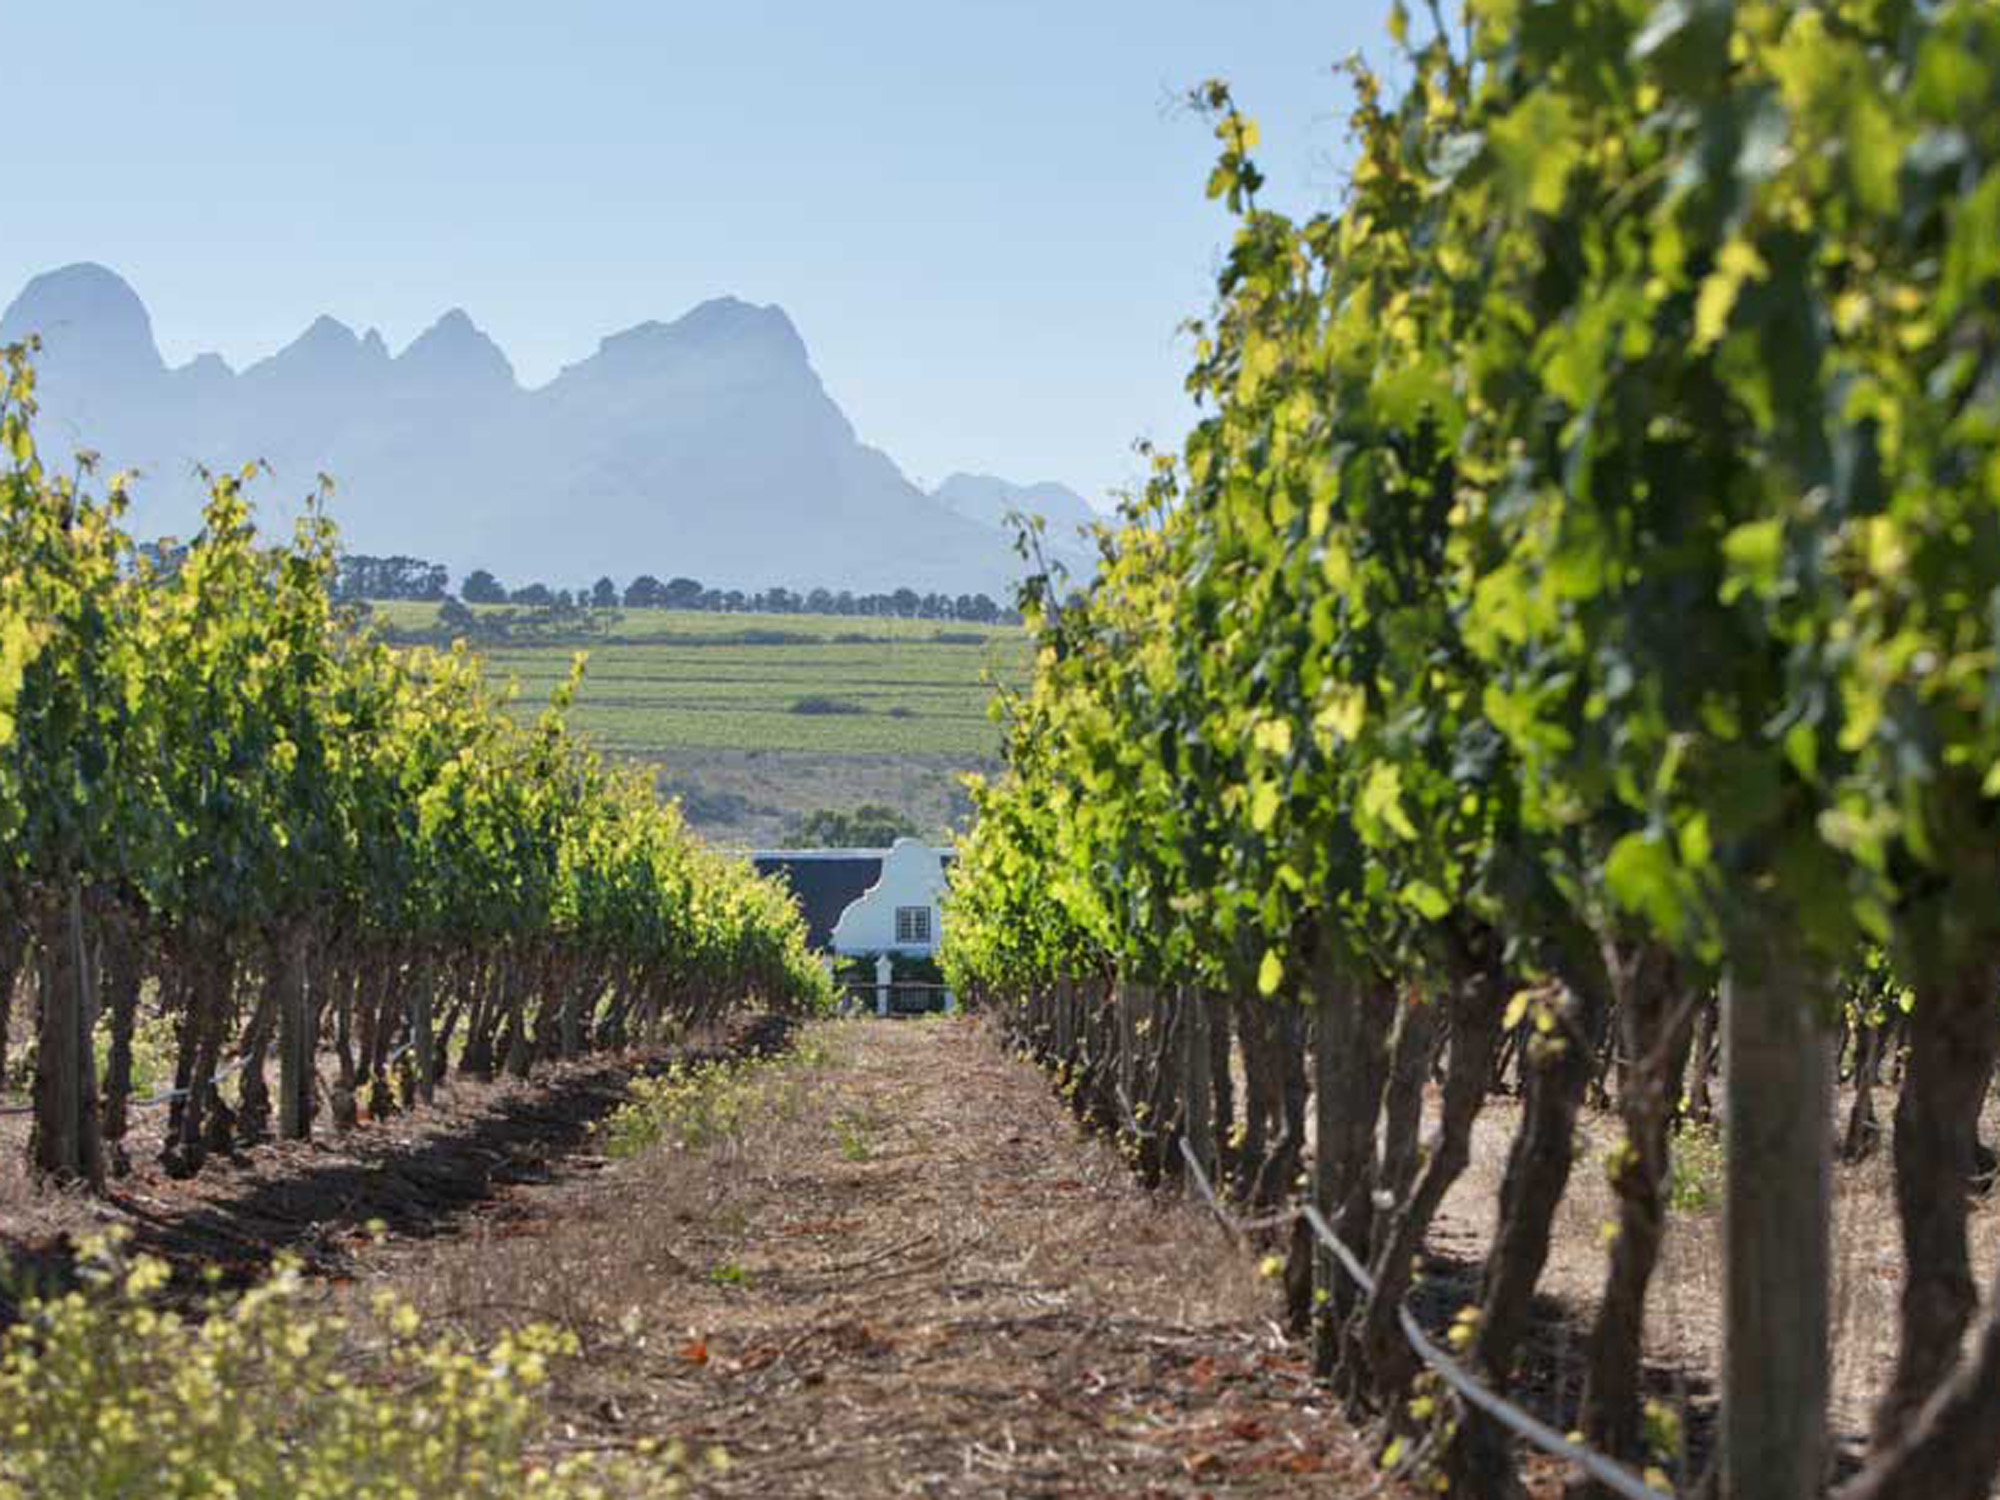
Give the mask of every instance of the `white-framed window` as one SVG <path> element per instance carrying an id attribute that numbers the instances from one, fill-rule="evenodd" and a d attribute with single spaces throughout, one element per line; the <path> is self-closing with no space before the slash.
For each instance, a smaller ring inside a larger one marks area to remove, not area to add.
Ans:
<path id="1" fill-rule="evenodd" d="M 932 940 L 932 912 L 930 906 L 905 906 L 896 908 L 896 941 L 899 945 L 912 944 L 929 944 Z"/>

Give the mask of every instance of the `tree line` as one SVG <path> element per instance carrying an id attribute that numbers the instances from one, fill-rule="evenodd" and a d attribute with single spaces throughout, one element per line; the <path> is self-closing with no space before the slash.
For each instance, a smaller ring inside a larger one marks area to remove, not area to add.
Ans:
<path id="1" fill-rule="evenodd" d="M 539 582 L 509 589 L 486 569 L 476 569 L 466 576 L 460 591 L 466 604 L 511 604 L 549 607 L 660 609 L 695 611 L 834 615 L 966 621 L 976 623 L 1019 623 L 1019 614 L 983 593 L 953 595 L 936 591 L 923 592 L 910 588 L 871 593 L 823 588 L 800 591 L 777 586 L 757 591 L 712 588 L 693 578 L 676 576 L 665 581 L 643 573 L 621 588 L 610 577 L 601 577 L 589 588 L 553 589 Z"/>
<path id="2" fill-rule="evenodd" d="M 776 586 L 761 590 L 719 589 L 682 575 L 663 580 L 643 573 L 622 587 L 608 575 L 576 588 L 554 587 L 539 580 L 509 588 L 492 571 L 477 567 L 463 578 L 456 596 L 463 604 L 504 605 L 569 612 L 617 608 L 830 615 L 1020 624 L 1020 613 L 983 592 L 953 594 L 907 588 L 872 593 L 820 588 L 797 590 Z M 330 586 L 333 599 L 343 603 L 406 600 L 441 603 L 452 597 L 449 569 L 441 564 L 402 555 L 386 557 L 342 551 L 336 558 Z M 187 549 L 176 541 L 155 541 L 136 549 L 159 571 L 172 572 Z"/>

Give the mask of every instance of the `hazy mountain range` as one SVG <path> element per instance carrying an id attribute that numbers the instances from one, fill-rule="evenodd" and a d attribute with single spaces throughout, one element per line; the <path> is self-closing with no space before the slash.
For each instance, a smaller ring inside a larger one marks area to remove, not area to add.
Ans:
<path id="1" fill-rule="evenodd" d="M 1101 518 L 1078 493 L 1052 480 L 1022 486 L 988 475 L 954 473 L 931 492 L 932 498 L 962 516 L 996 528 L 1009 529 L 1009 515 L 1040 516 L 1047 524 L 1046 537 L 1074 550 L 1079 531 Z"/>
<path id="2" fill-rule="evenodd" d="M 783 310 L 720 297 L 669 323 L 648 322 L 604 338 L 595 353 L 533 390 L 521 386 L 505 353 L 460 310 L 449 311 L 402 351 L 323 316 L 284 349 L 237 372 L 214 353 L 171 368 L 160 355 L 145 304 L 117 274 L 84 263 L 34 277 L 0 318 L 0 344 L 40 335 L 38 441 L 48 461 L 88 447 L 111 469 L 140 469 L 130 530 L 141 539 L 193 532 L 203 491 L 196 466 L 219 470 L 260 458 L 274 471 L 256 490 L 265 524 L 284 524 L 322 472 L 336 479 L 332 511 L 350 551 L 423 556 L 463 573 L 484 566 L 508 582 L 572 586 L 601 576 L 688 575 L 717 586 L 1001 591 L 1021 569 L 1002 521 L 1009 509 L 1042 513 L 1078 568 L 1089 549 L 1075 535 L 1093 512 L 1071 489 L 956 473 L 929 495 L 909 481 L 886 454 L 863 443 L 817 377 L 800 336 Z"/>

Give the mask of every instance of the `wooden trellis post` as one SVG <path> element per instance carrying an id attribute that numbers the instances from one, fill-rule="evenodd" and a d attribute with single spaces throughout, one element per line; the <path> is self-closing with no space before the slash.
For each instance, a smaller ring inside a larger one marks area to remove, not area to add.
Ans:
<path id="1" fill-rule="evenodd" d="M 1183 1130 L 1190 1152 L 1211 1184 L 1216 1179 L 1216 1144 L 1214 1130 L 1212 1059 L 1209 1030 L 1210 1018 L 1205 995 L 1196 984 L 1180 985 L 1177 996 L 1184 1010 L 1181 1043 Z"/>
<path id="2" fill-rule="evenodd" d="M 1782 922 L 1765 923 L 1753 966 L 1732 969 L 1723 982 L 1727 1169 L 1724 1287 L 1726 1343 L 1722 1374 L 1722 1500 L 1807 1500 L 1822 1493 L 1827 1473 L 1827 1438 L 1831 1167 L 1832 1053 L 1825 995 L 1807 983 L 1818 971 L 1785 941 Z"/>
<path id="3" fill-rule="evenodd" d="M 1310 1190 L 1313 1205 L 1329 1225 L 1338 1222 L 1340 1157 L 1334 1146 L 1341 1128 L 1341 1043 L 1354 1044 L 1352 1034 L 1342 1036 L 1342 1014 L 1343 1000 L 1332 983 L 1319 984 L 1311 1035 L 1314 1144 Z M 1343 1270 L 1329 1247 L 1315 1239 L 1313 1246 L 1314 1315 L 1312 1320 L 1314 1373 L 1322 1378 L 1330 1377 L 1338 1361 L 1340 1332 L 1336 1316 Z"/>
<path id="4" fill-rule="evenodd" d="M 81 888 L 72 887 L 62 920 L 45 926 L 39 992 L 39 1016 L 33 1156 L 37 1170 L 58 1179 L 102 1185 L 103 1173 L 92 1038 L 95 1021 L 95 993 L 85 932 Z"/>
<path id="5" fill-rule="evenodd" d="M 316 1026 L 308 980 L 305 930 L 296 929 L 286 934 L 282 951 L 283 970 L 279 1002 L 279 1134 L 284 1139 L 300 1140 L 310 1138 L 315 1084 Z"/>
<path id="6" fill-rule="evenodd" d="M 564 993 L 561 1015 L 560 1046 L 562 1058 L 572 1059 L 580 1055 L 583 1049 L 582 1036 L 583 987 L 579 980 L 571 980 Z"/>
<path id="7" fill-rule="evenodd" d="M 433 1016 L 434 987 L 438 971 L 436 964 L 426 966 L 413 993 L 411 1018 L 413 1047 L 416 1066 L 416 1089 L 418 1100 L 427 1105 L 434 1102 L 436 1073 L 436 1041 Z"/>
<path id="8" fill-rule="evenodd" d="M 1127 1131 L 1138 1132 L 1142 1123 L 1136 1118 L 1137 1028 L 1137 1001 L 1131 984 L 1121 974 L 1115 983 L 1116 1031 L 1118 1053 L 1116 1074 L 1121 1100 L 1121 1110 Z"/>

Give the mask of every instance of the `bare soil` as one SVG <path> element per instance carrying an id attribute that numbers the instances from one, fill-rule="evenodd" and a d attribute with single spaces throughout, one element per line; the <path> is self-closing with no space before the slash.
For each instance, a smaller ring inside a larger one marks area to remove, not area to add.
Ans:
<path id="1" fill-rule="evenodd" d="M 281 1249 L 302 1256 L 330 1304 L 360 1303 L 387 1287 L 416 1302 L 429 1328 L 481 1338 L 536 1320 L 575 1331 L 583 1351 L 555 1374 L 549 1455 L 679 1442 L 695 1455 L 694 1492 L 719 1496 L 1356 1496 L 1384 1489 L 1367 1450 L 1310 1382 L 1301 1353 L 1269 1320 L 1276 1296 L 1253 1262 L 1194 1207 L 1145 1194 L 1112 1148 L 1081 1133 L 1033 1068 L 1004 1054 L 976 1021 L 822 1022 L 761 1109 L 695 1150 L 664 1142 L 628 1160 L 608 1160 L 595 1126 L 625 1098 L 629 1078 L 667 1065 L 665 1055 L 601 1058 L 549 1071 L 532 1083 L 454 1084 L 435 1106 L 311 1142 L 255 1146 L 178 1182 L 151 1167 L 147 1140 L 132 1142 L 139 1168 L 104 1197 L 35 1194 L 19 1176 L 19 1141 L 0 1143 L 12 1160 L 0 1189 L 0 1250 L 33 1281 L 61 1281 L 79 1235 L 113 1221 L 129 1225 L 139 1246 L 170 1258 L 190 1292 L 212 1266 L 232 1282 L 252 1281 Z M 768 1027 L 702 1048 L 707 1057 L 760 1049 L 775 1040 Z"/>
<path id="2" fill-rule="evenodd" d="M 1299 1352 L 1267 1320 L 1275 1297 L 1250 1260 L 1191 1207 L 1146 1196 L 1113 1150 L 1082 1135 L 1033 1068 L 1003 1055 L 977 1022 L 829 1022 L 815 1034 L 822 1057 L 782 1090 L 782 1101 L 724 1140 L 691 1151 L 666 1146 L 518 1198 L 514 1217 L 486 1217 L 449 1245 L 391 1244 L 370 1259 L 356 1296 L 387 1283 L 437 1319 L 483 1335 L 533 1316 L 569 1325 L 586 1352 L 558 1377 L 559 1448 L 626 1448 L 647 1439 L 726 1453 L 726 1467 L 699 1467 L 696 1491 L 714 1496 L 996 1496 L 1361 1495 L 1379 1484 L 1368 1454 L 1309 1381 Z"/>
<path id="3" fill-rule="evenodd" d="M 1861 1455 L 1874 1403 L 1890 1381 L 1897 1344 L 1903 1259 L 1887 1134 L 1874 1154 L 1860 1164 L 1837 1165 L 1834 1173 L 1830 1420 L 1843 1465 L 1852 1465 Z M 1688 1199 L 1670 1212 L 1659 1265 L 1647 1301 L 1646 1347 L 1654 1395 L 1674 1408 L 1699 1440 L 1713 1420 L 1722 1353 L 1722 1183 L 1718 1149 L 1708 1162 L 1688 1167 Z M 1581 1391 L 1584 1337 L 1601 1294 L 1608 1258 L 1604 1229 L 1618 1214 L 1604 1164 L 1623 1133 L 1616 1117 L 1587 1110 L 1581 1120 L 1574 1169 L 1555 1223 L 1551 1257 L 1538 1290 L 1551 1304 L 1550 1315 L 1539 1318 L 1528 1378 L 1556 1419 L 1566 1422 Z M 1493 1238 L 1500 1181 L 1520 1112 L 1517 1100 L 1490 1099 L 1477 1120 L 1471 1164 L 1447 1197 L 1429 1244 L 1433 1253 L 1476 1266 Z M 2000 1269 L 2000 1192 L 1973 1198 L 1967 1227 L 1975 1280 L 1983 1295 Z M 2000 1100 L 1989 1099 L 1979 1134 L 1988 1142 L 2000 1137 Z M 1843 1122 L 1852 1094 L 1842 1088 L 1837 1101 L 1836 1126 Z M 1894 1111 L 1894 1089 L 1878 1093 L 1878 1109 Z"/>
<path id="4" fill-rule="evenodd" d="M 301 1256 L 336 1301 L 393 1285 L 437 1324 L 481 1337 L 540 1318 L 570 1326 L 585 1348 L 552 1389 L 558 1449 L 628 1448 L 649 1440 L 726 1453 L 728 1466 L 701 1469 L 698 1489 L 714 1495 L 1358 1495 L 1383 1488 L 1365 1439 L 1351 1433 L 1274 1324 L 1275 1286 L 1194 1206 L 1143 1192 L 1113 1148 L 1081 1133 L 1038 1071 L 1006 1055 L 977 1021 L 820 1023 L 773 1104 L 694 1150 L 660 1146 L 627 1161 L 608 1160 L 595 1126 L 624 1100 L 629 1079 L 682 1057 L 739 1055 L 783 1043 L 784 1027 L 767 1022 L 672 1053 L 625 1054 L 545 1070 L 534 1082 L 452 1083 L 435 1107 L 219 1159 L 189 1182 L 153 1167 L 165 1110 L 142 1112 L 129 1145 L 138 1169 L 102 1198 L 32 1192 L 21 1172 L 26 1120 L 0 1118 L 0 1253 L 39 1282 L 63 1279 L 78 1235 L 114 1222 L 175 1264 L 190 1291 L 208 1268 L 247 1283 L 282 1249 Z M 1887 1152 L 1837 1175 L 1834 1418 L 1852 1452 L 1893 1352 L 1900 1260 Z M 1568 1426 L 1581 1380 L 1581 1343 L 1604 1273 L 1603 1227 L 1615 1210 L 1601 1169 L 1617 1123 L 1587 1116 L 1518 1390 L 1531 1407 Z M 1648 1308 L 1650 1383 L 1704 1449 L 1720 1345 L 1719 1182 L 1713 1196 L 1675 1211 Z M 1473 1294 L 1517 1106 L 1494 1099 L 1480 1117 L 1473 1166 L 1446 1199 L 1415 1300 L 1420 1318 L 1440 1329 Z M 1977 1204 L 1971 1232 L 1982 1279 L 2000 1252 L 2000 1204 Z M 1552 1493 L 1561 1474 L 1530 1460 L 1531 1489 Z"/>

